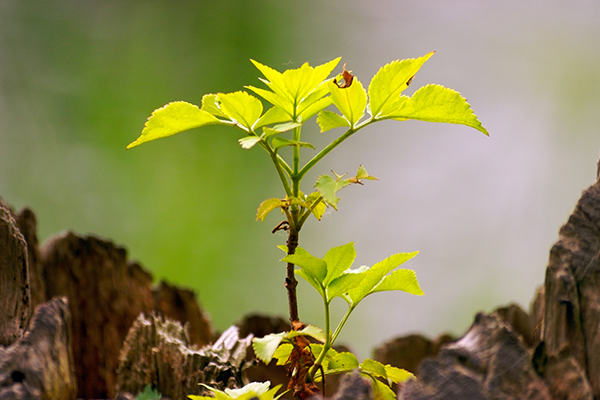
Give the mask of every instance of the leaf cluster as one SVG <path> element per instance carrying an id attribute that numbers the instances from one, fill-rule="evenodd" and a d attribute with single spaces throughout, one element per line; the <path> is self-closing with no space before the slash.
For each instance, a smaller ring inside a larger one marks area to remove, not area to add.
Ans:
<path id="1" fill-rule="evenodd" d="M 246 91 L 203 95 L 201 107 L 182 101 L 172 102 L 154 111 L 148 120 L 139 138 L 130 144 L 127 148 L 203 126 L 222 125 L 236 127 L 245 134 L 238 140 L 242 148 L 249 149 L 258 146 L 264 149 L 272 159 L 287 195 L 282 199 L 267 199 L 259 208 L 256 219 L 263 220 L 270 211 L 280 207 L 292 227 L 299 231 L 306 218 L 312 213 L 318 220 L 322 217 L 326 204 L 336 208 L 339 201 L 336 192 L 351 183 L 360 183 L 360 179 L 372 179 L 361 164 L 356 177 L 344 179 L 339 175 L 322 175 L 317 180 L 314 192 L 305 196 L 300 190 L 300 182 L 303 176 L 328 153 L 360 129 L 374 122 L 389 119 L 404 121 L 410 119 L 468 125 L 488 135 L 464 98 L 457 92 L 439 85 L 430 84 L 419 89 L 410 97 L 402 94 L 420 68 L 435 53 L 431 52 L 420 58 L 394 61 L 384 66 L 374 75 L 366 91 L 359 79 L 346 70 L 333 79 L 328 77 L 339 62 L 339 58 L 313 68 L 306 62 L 300 68 L 287 70 L 282 73 L 251 59 L 264 78 L 259 78 L 267 89 L 248 85 L 246 89 L 271 104 L 265 112 L 262 101 Z M 315 155 L 301 168 L 299 163 L 300 147 L 316 150 L 313 144 L 301 140 L 301 126 L 315 114 L 322 133 L 341 126 L 347 130 Z M 288 146 L 294 150 L 291 162 L 286 162 L 279 152 Z M 333 104 L 339 113 L 326 109 Z M 344 84 L 340 85 L 338 81 L 344 79 Z"/>
<path id="2" fill-rule="evenodd" d="M 285 256 L 282 261 L 289 262 L 299 267 L 295 272 L 313 286 L 328 306 L 334 298 L 340 297 L 346 301 L 351 309 L 355 308 L 359 302 L 369 295 L 376 292 L 398 290 L 417 295 L 423 294 L 415 275 L 414 271 L 406 269 L 394 270 L 400 265 L 416 256 L 418 252 L 395 254 L 369 267 L 364 266 L 357 269 L 350 269 L 356 257 L 354 242 L 330 249 L 322 259 L 313 256 L 305 250 L 299 247 L 294 254 Z M 279 247 L 286 251 L 285 246 Z"/>

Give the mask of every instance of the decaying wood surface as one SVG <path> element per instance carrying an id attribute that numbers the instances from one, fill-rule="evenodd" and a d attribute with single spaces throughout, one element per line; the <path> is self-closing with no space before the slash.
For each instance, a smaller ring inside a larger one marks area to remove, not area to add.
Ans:
<path id="1" fill-rule="evenodd" d="M 0 346 L 0 399 L 57 400 L 70 400 L 75 399 L 76 391 L 76 384 L 71 347 L 70 314 L 66 298 L 56 298 L 38 306 L 33 316 L 30 328 L 23 337 L 6 347 Z"/>
<path id="2" fill-rule="evenodd" d="M 140 393 L 148 383 L 164 396 L 173 400 L 185 400 L 188 394 L 208 394 L 206 389 L 198 384 L 203 383 L 220 390 L 227 388 L 238 388 L 243 386 L 243 370 L 247 367 L 246 352 L 251 343 L 252 335 L 240 339 L 238 334 L 239 329 L 234 326 L 225 331 L 215 343 L 200 349 L 190 344 L 187 330 L 177 322 L 162 318 L 153 313 L 147 317 L 142 314 L 134 323 L 126 338 L 120 357 L 120 362 L 117 374 L 117 392 Z"/>
<path id="3" fill-rule="evenodd" d="M 223 339 L 213 346 L 199 350 L 190 343 L 207 344 L 213 336 L 209 321 L 196 302 L 193 292 L 164 284 L 153 290 L 151 276 L 140 265 L 128 261 L 126 250 L 99 238 L 65 233 L 47 242 L 40 251 L 37 241 L 35 215 L 27 209 L 17 214 L 0 204 L 0 399 L 73 399 L 77 381 L 79 398 L 113 398 L 117 381 L 116 369 L 121 348 L 120 389 L 135 391 L 169 376 L 171 380 L 195 379 L 222 387 L 241 385 L 242 358 L 250 339 Z M 399 398 L 407 400 L 458 399 L 600 399 L 600 186 L 598 182 L 584 192 L 568 222 L 561 228 L 558 242 L 552 247 L 544 285 L 535 295 L 530 316 L 515 306 L 499 309 L 488 315 L 478 313 L 472 326 L 462 338 L 449 343 L 445 337 L 431 341 L 418 337 L 401 338 L 384 344 L 375 355 L 380 361 L 417 371 L 418 380 L 408 382 L 400 388 Z M 345 381 L 344 388 L 334 398 L 371 397 L 362 380 L 354 378 Z M 154 310 L 188 325 L 191 336 L 179 325 L 154 316 L 129 329 L 140 313 L 150 313 Z M 176 399 L 188 394 L 167 385 L 162 393 Z M 136 370 L 143 372 L 135 386 L 129 386 L 131 373 Z M 210 351 L 222 364 L 206 361 Z M 222 365 L 238 365 L 237 369 L 227 369 Z M 31 318 L 32 306 L 37 304 L 36 312 Z M 127 344 L 122 346 L 128 332 Z"/>
<path id="4" fill-rule="evenodd" d="M 27 245 L 17 226 L 10 209 L 0 202 L 0 324 L 0 346 L 8 346 L 22 337 L 27 329 L 32 312 L 29 276 L 27 264 Z"/>
<path id="5" fill-rule="evenodd" d="M 212 342 L 212 329 L 209 321 L 200 308 L 193 292 L 162 283 L 153 291 L 151 274 L 138 264 L 128 260 L 126 250 L 108 241 L 92 236 L 81 236 L 68 232 L 48 240 L 41 250 L 44 275 L 48 296 L 64 295 L 70 299 L 73 325 L 73 349 L 78 387 L 78 396 L 85 399 L 113 398 L 119 354 L 128 332 L 136 318 L 142 313 L 149 313 L 155 310 L 184 324 L 189 324 L 194 335 L 193 342 L 202 345 Z"/>
<path id="6" fill-rule="evenodd" d="M 546 271 L 542 338 L 543 346 L 537 353 L 542 359 L 540 372 L 554 393 L 566 399 L 587 398 L 600 398 L 600 181 L 584 192 L 569 220 L 561 229 L 559 240 L 551 249 L 549 266 Z"/>
<path id="7" fill-rule="evenodd" d="M 600 399 L 600 182 L 585 191 L 565 225 L 560 229 L 558 242 L 551 249 L 544 287 L 539 290 L 533 300 L 530 324 L 526 323 L 524 316 L 513 312 L 495 312 L 490 315 L 479 314 L 467 334 L 457 341 L 443 347 L 438 358 L 423 361 L 418 370 L 418 380 L 407 382 L 399 397 L 406 400 L 459 399 Z"/>

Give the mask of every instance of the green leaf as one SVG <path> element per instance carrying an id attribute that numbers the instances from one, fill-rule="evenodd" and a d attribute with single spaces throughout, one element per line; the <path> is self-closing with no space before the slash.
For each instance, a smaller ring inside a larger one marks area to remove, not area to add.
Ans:
<path id="1" fill-rule="evenodd" d="M 262 338 L 252 338 L 252 346 L 257 357 L 266 364 L 269 364 L 282 340 L 288 335 L 288 332 L 281 332 L 283 333 L 271 334 L 267 335 Z"/>
<path id="2" fill-rule="evenodd" d="M 148 119 L 140 136 L 133 142 L 128 145 L 127 150 L 143 143 L 170 136 L 192 129 L 207 125 L 226 124 L 207 112 L 200 109 L 196 106 L 186 102 L 179 101 L 170 103 L 154 111 Z"/>
<path id="3" fill-rule="evenodd" d="M 415 379 L 414 375 L 408 371 L 393 366 L 389 365 L 385 365 L 385 368 L 388 379 L 388 382 L 394 383 L 398 383 L 403 382 L 410 379 Z"/>
<path id="4" fill-rule="evenodd" d="M 385 118 L 392 110 L 396 109 L 400 100 L 401 92 L 408 87 L 410 81 L 421 67 L 435 52 L 431 52 L 422 57 L 415 59 L 396 60 L 382 67 L 372 79 L 369 87 L 370 111 L 374 119 Z"/>
<path id="5" fill-rule="evenodd" d="M 305 142 L 300 142 L 291 140 L 284 138 L 278 137 L 274 137 L 272 140 L 271 144 L 274 150 L 277 150 L 281 148 L 281 147 L 290 146 L 309 147 L 307 148 L 315 149 L 315 148 L 312 144 Z"/>
<path id="6" fill-rule="evenodd" d="M 369 359 L 365 359 L 360 365 L 360 370 L 374 377 L 381 377 L 387 381 L 388 379 L 387 373 L 384 365 L 377 361 Z"/>
<path id="7" fill-rule="evenodd" d="M 293 107 L 293 103 L 288 99 L 273 92 L 260 88 L 249 85 L 244 87 L 252 91 L 262 97 L 269 102 L 278 108 L 282 109 L 288 116 L 291 120 L 294 111 Z"/>
<path id="8" fill-rule="evenodd" d="M 243 149 L 249 149 L 251 148 L 255 145 L 262 140 L 261 137 L 257 136 L 248 136 L 238 140 L 239 143 Z"/>
<path id="9" fill-rule="evenodd" d="M 290 343 L 281 343 L 275 352 L 273 356 L 273 358 L 277 359 L 277 365 L 285 365 L 290 356 L 293 349 L 293 345 Z"/>
<path id="10" fill-rule="evenodd" d="M 350 124 L 351 128 L 354 128 L 364 114 L 367 103 L 367 94 L 360 81 L 355 76 L 350 86 L 343 88 L 338 87 L 337 84 L 332 81 L 328 82 L 328 86 L 330 91 L 333 104 L 337 107 Z"/>
<path id="11" fill-rule="evenodd" d="M 328 175 L 322 175 L 318 177 L 316 182 L 315 187 L 321 194 L 326 202 L 332 206 L 337 210 L 337 204 L 340 199 L 336 195 L 337 191 L 347 186 L 351 183 L 349 179 L 341 180 L 338 178 L 334 178 Z"/>
<path id="12" fill-rule="evenodd" d="M 264 393 L 268 392 L 270 385 L 270 381 L 264 382 L 253 382 L 249 383 L 243 387 L 238 389 L 233 389 L 225 388 L 224 390 L 227 395 L 234 399 L 248 394 L 252 394 L 255 396 L 259 396 Z"/>
<path id="13" fill-rule="evenodd" d="M 358 273 L 348 272 L 343 274 L 332 280 L 332 282 L 326 287 L 327 300 L 330 301 L 336 297 L 340 296 L 346 293 L 359 286 L 362 282 L 365 277 L 365 273 Z"/>
<path id="14" fill-rule="evenodd" d="M 339 57 L 329 62 L 321 65 L 314 68 L 310 67 L 308 63 L 304 63 L 300 68 L 287 70 L 283 72 L 282 77 L 288 93 L 293 100 L 298 104 L 316 90 L 327 77 L 339 62 L 340 58 Z M 320 94 L 325 95 L 326 91 Z"/>
<path id="15" fill-rule="evenodd" d="M 265 112 L 254 125 L 254 130 L 264 126 L 286 122 L 291 121 L 291 117 L 280 107 L 274 106 Z"/>
<path id="16" fill-rule="evenodd" d="M 424 294 L 419 285 L 414 271 L 406 269 L 399 269 L 384 277 L 378 285 L 373 288 L 372 292 L 389 291 L 393 291 L 397 290 L 404 291 L 411 294 L 418 295 L 422 295 Z"/>
<path id="17" fill-rule="evenodd" d="M 243 126 L 249 131 L 252 131 L 254 125 L 261 116 L 263 108 L 261 101 L 244 91 L 236 91 L 236 92 L 224 94 L 222 93 L 217 94 L 217 99 L 220 104 L 222 111 L 232 119 L 236 121 Z"/>
<path id="18" fill-rule="evenodd" d="M 294 271 L 298 276 L 302 277 L 305 280 L 312 286 L 313 286 L 318 293 L 324 298 L 325 298 L 325 294 L 324 289 L 320 282 L 312 275 L 305 270 L 303 269 L 298 269 Z"/>
<path id="19" fill-rule="evenodd" d="M 282 207 L 286 205 L 285 201 L 278 198 L 271 198 L 262 202 L 259 207 L 257 211 L 256 220 L 264 221 L 265 217 L 272 211 L 277 208 Z"/>
<path id="20" fill-rule="evenodd" d="M 282 124 L 281 124 L 271 127 L 267 127 L 263 128 L 264 135 L 268 138 L 275 135 L 289 131 L 297 127 L 301 126 L 301 124 L 290 122 Z"/>
<path id="21" fill-rule="evenodd" d="M 308 204 L 307 208 L 312 209 L 313 214 L 317 220 L 321 220 L 322 217 L 326 209 L 326 205 L 320 193 L 317 191 L 312 193 L 306 197 L 306 201 Z"/>
<path id="22" fill-rule="evenodd" d="M 374 177 L 369 175 L 364 166 L 361 164 L 358 169 L 356 177 L 357 181 L 361 182 L 360 181 L 361 179 L 374 180 L 378 180 L 378 178 Z"/>
<path id="23" fill-rule="evenodd" d="M 327 368 L 326 373 L 331 372 L 340 373 L 344 372 L 348 372 L 358 368 L 359 364 L 358 360 L 355 355 L 349 352 L 340 352 L 330 360 Z"/>
<path id="24" fill-rule="evenodd" d="M 307 272 L 312 276 L 321 284 L 325 278 L 327 273 L 327 269 L 326 262 L 323 260 L 315 257 L 310 254 L 302 248 L 298 247 L 294 253 L 296 254 L 288 255 L 280 261 L 289 262 L 301 268 Z"/>
<path id="25" fill-rule="evenodd" d="M 322 361 L 322 365 L 325 370 L 327 370 L 329 362 L 339 353 L 335 350 L 336 349 L 330 348 L 325 356 Z M 316 359 L 320 357 L 322 350 L 323 352 L 324 346 L 321 344 L 315 343 L 311 343 L 310 346 L 312 352 Z"/>
<path id="26" fill-rule="evenodd" d="M 332 100 L 329 96 L 323 97 L 329 94 L 329 90 L 325 82 L 313 92 L 298 105 L 297 111 L 300 115 L 300 121 L 305 122 L 313 116 L 332 104 Z"/>
<path id="27" fill-rule="evenodd" d="M 373 396 L 374 400 L 396 400 L 396 394 L 389 386 L 382 382 L 376 379 L 372 379 Z"/>
<path id="28" fill-rule="evenodd" d="M 309 336 L 321 342 L 326 342 L 326 335 L 324 331 L 320 328 L 316 326 L 312 325 L 307 325 L 306 327 L 298 331 L 291 331 L 288 333 L 288 337 L 291 338 L 298 336 Z"/>
<path id="29" fill-rule="evenodd" d="M 331 111 L 327 110 L 323 110 L 318 114 L 317 119 L 317 123 L 321 129 L 321 133 L 325 132 L 331 129 L 339 127 L 349 127 L 350 125 L 347 119 L 340 115 Z"/>
<path id="30" fill-rule="evenodd" d="M 362 299 L 372 292 L 372 289 L 378 284 L 379 284 L 383 277 L 403 263 L 414 257 L 419 252 L 415 252 L 411 253 L 401 253 L 393 255 L 372 266 L 372 267 L 365 271 L 365 277 L 360 286 L 348 292 L 348 296 L 352 303 L 352 306 L 356 306 Z"/>
<path id="31" fill-rule="evenodd" d="M 438 85 L 431 84 L 423 87 L 416 91 L 410 99 L 402 95 L 402 101 L 395 110 L 390 111 L 390 114 L 385 118 L 391 118 L 401 120 L 412 119 L 433 122 L 460 124 L 474 128 L 489 136 L 489 134 L 479 121 L 464 97 L 454 90 Z"/>
<path id="32" fill-rule="evenodd" d="M 281 73 L 273 69 L 254 60 L 250 60 L 255 66 L 266 78 L 266 80 L 260 79 L 262 81 L 275 93 L 287 100 L 291 103 L 292 99 L 287 92 L 285 82 L 284 84 L 283 76 Z"/>
<path id="33" fill-rule="evenodd" d="M 327 275 L 323 283 L 326 286 L 334 279 L 340 276 L 343 272 L 351 267 L 356 257 L 356 253 L 353 242 L 330 249 L 325 255 L 323 259 L 327 265 Z"/>
<path id="34" fill-rule="evenodd" d="M 273 104 L 281 108 L 292 117 L 298 121 L 300 120 L 304 121 L 328 105 L 326 101 L 321 101 L 321 98 L 329 92 L 320 86 L 340 60 L 338 58 L 329 62 L 314 68 L 310 67 L 308 63 L 303 64 L 300 68 L 287 70 L 281 73 L 271 68 L 253 60 L 250 61 L 263 73 L 267 80 L 261 79 L 273 92 L 249 86 L 246 87 Z"/>
<path id="35" fill-rule="evenodd" d="M 144 388 L 142 392 L 138 393 L 135 398 L 137 400 L 158 400 L 162 399 L 162 395 L 157 390 L 153 389 L 151 385 L 147 384 Z"/>
<path id="36" fill-rule="evenodd" d="M 229 119 L 229 117 L 221 110 L 217 100 L 217 95 L 213 94 L 207 94 L 202 97 L 202 105 L 201 110 L 208 112 L 212 115 Z"/>

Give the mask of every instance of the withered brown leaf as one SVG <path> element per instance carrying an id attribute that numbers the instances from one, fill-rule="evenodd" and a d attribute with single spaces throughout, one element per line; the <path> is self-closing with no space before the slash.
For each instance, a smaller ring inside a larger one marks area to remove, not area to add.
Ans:
<path id="1" fill-rule="evenodd" d="M 338 82 L 335 78 L 333 82 L 340 88 L 346 88 L 350 86 L 352 82 L 354 77 L 355 76 L 351 74 L 351 71 L 347 71 L 346 68 L 346 62 L 343 66 L 342 78 L 343 80 L 344 81 Z"/>

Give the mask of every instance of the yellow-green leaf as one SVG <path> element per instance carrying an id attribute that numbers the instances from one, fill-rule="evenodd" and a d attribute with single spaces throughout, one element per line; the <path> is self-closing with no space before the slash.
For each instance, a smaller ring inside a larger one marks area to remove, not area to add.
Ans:
<path id="1" fill-rule="evenodd" d="M 414 295 L 422 295 L 424 294 L 419 285 L 414 271 L 406 269 L 399 269 L 384 277 L 380 283 L 373 288 L 372 292 L 400 290 Z"/>
<path id="2" fill-rule="evenodd" d="M 263 201 L 260 205 L 257 211 L 256 220 L 264 221 L 266 217 L 270 212 L 279 207 L 285 207 L 285 201 L 278 198 L 271 198 Z"/>
<path id="3" fill-rule="evenodd" d="M 160 108 L 156 109 L 148 119 L 140 136 L 133 142 L 128 145 L 127 149 L 137 146 L 143 143 L 170 136 L 192 129 L 207 125 L 224 124 L 224 123 L 209 113 L 192 104 L 181 101 L 170 103 Z"/>
<path id="4" fill-rule="evenodd" d="M 225 94 L 221 93 L 217 94 L 217 100 L 220 104 L 222 111 L 232 119 L 236 121 L 250 131 L 262 114 L 263 107 L 260 100 L 244 91 L 239 91 Z"/>
<path id="5" fill-rule="evenodd" d="M 396 60 L 382 67 L 372 79 L 369 88 L 370 112 L 375 119 L 384 117 L 397 107 L 400 96 L 402 91 L 407 88 L 411 80 L 421 67 L 435 52 L 431 52 L 422 57 L 415 59 Z"/>
<path id="6" fill-rule="evenodd" d="M 274 106 L 265 112 L 255 124 L 254 129 L 258 129 L 260 127 L 268 125 L 281 123 L 291 121 L 291 117 L 280 107 Z"/>
<path id="7" fill-rule="evenodd" d="M 342 88 L 332 81 L 328 82 L 328 86 L 331 94 L 331 98 L 333 103 L 348 121 L 351 127 L 354 128 L 364 114 L 367 103 L 367 94 L 360 81 L 355 76 L 354 78 L 349 86 Z"/>
<path id="8" fill-rule="evenodd" d="M 472 127 L 487 135 L 488 133 L 472 110 L 466 99 L 457 92 L 451 89 L 438 85 L 431 84 L 421 88 L 414 93 L 412 97 L 401 96 L 402 101 L 395 110 L 391 111 L 387 118 L 400 119 L 398 120 L 412 119 L 433 122 L 449 123 L 460 124 Z"/>
<path id="9" fill-rule="evenodd" d="M 202 105 L 201 110 L 208 112 L 212 115 L 229 119 L 227 115 L 221 110 L 217 100 L 217 94 L 207 94 L 202 97 Z"/>
<path id="10" fill-rule="evenodd" d="M 261 137 L 255 136 L 248 136 L 238 140 L 239 143 L 243 149 L 249 149 L 253 147 L 261 140 Z"/>
<path id="11" fill-rule="evenodd" d="M 392 383 L 398 383 L 403 382 L 410 379 L 415 379 L 415 375 L 410 372 L 406 370 L 391 366 L 388 363 L 385 367 L 388 379 Z"/>
<path id="12" fill-rule="evenodd" d="M 340 115 L 328 110 L 323 110 L 318 114 L 317 119 L 317 123 L 321 129 L 321 133 L 325 132 L 331 129 L 339 127 L 349 127 L 350 125 L 347 119 Z"/>

